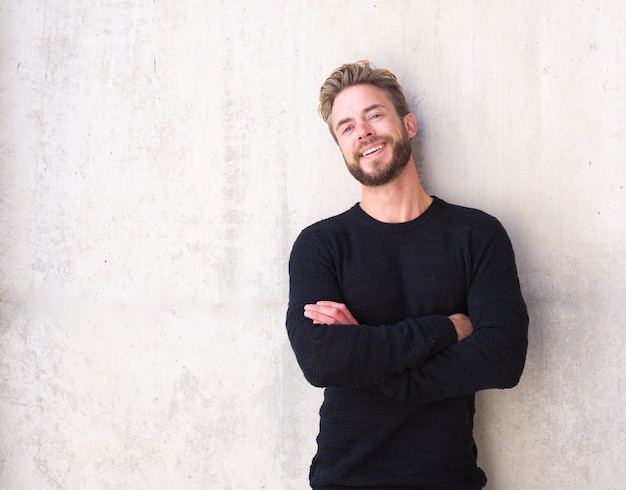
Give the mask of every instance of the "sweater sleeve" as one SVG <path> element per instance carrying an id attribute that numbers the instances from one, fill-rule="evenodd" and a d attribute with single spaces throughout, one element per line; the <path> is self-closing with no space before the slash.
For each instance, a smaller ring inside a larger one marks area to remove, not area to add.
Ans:
<path id="1" fill-rule="evenodd" d="M 494 388 L 510 388 L 518 383 L 524 367 L 527 348 L 528 314 L 520 289 L 512 246 L 504 229 L 498 222 L 492 233 L 476 244 L 469 244 L 468 254 L 471 258 L 471 275 L 467 294 L 468 314 L 474 328 L 473 334 L 460 342 L 439 351 L 424 363 L 416 365 L 378 385 L 385 394 L 401 402 L 419 404 L 474 393 L 480 390 Z"/>
<path id="2" fill-rule="evenodd" d="M 304 316 L 304 306 L 322 300 L 345 303 L 341 289 L 332 254 L 326 251 L 314 240 L 308 239 L 301 234 L 294 244 L 289 262 L 290 290 L 286 324 L 289 340 L 305 377 L 312 385 L 320 387 L 361 387 L 375 385 L 401 373 L 411 366 L 419 365 L 435 354 L 456 341 L 456 333 L 452 322 L 444 315 L 427 316 L 417 319 L 407 319 L 396 324 L 376 326 L 360 325 L 317 325 Z"/>

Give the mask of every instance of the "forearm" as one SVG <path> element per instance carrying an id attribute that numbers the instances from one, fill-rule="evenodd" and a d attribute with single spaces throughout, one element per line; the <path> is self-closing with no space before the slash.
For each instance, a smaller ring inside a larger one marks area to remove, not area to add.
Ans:
<path id="1" fill-rule="evenodd" d="M 517 384 L 524 368 L 527 346 L 528 315 L 520 294 L 516 300 L 498 303 L 489 307 L 483 306 L 484 312 L 479 311 L 475 314 L 477 327 L 473 334 L 461 342 L 440 351 L 421 365 L 408 369 L 378 385 L 389 396 L 405 403 L 424 403 L 458 396 L 492 388 L 511 388 Z M 491 318 L 481 318 L 487 314 Z M 496 315 L 488 312 L 498 311 Z"/>
<path id="2" fill-rule="evenodd" d="M 456 341 L 456 333 L 450 320 L 446 316 L 438 315 L 406 320 L 393 325 L 372 326 L 362 325 L 318 325 L 303 317 L 301 305 L 290 305 L 287 316 L 287 328 L 290 341 L 299 364 L 307 380 L 313 385 L 323 387 L 329 386 L 342 387 L 371 386 L 385 381 L 401 373 L 409 367 L 419 365 L 438 352 Z"/>
<path id="3" fill-rule="evenodd" d="M 313 385 L 323 387 L 330 386 L 341 387 L 372 386 L 402 372 L 406 368 L 420 364 L 437 352 L 455 342 L 457 338 L 453 323 L 445 315 L 433 315 L 381 325 L 348 325 L 337 322 L 331 325 L 320 316 L 317 320 L 305 317 L 305 305 L 314 305 L 321 301 L 325 302 L 346 303 L 333 255 L 328 255 L 319 242 L 300 238 L 296 242 L 290 258 L 290 287 L 286 326 L 291 345 L 306 379 Z M 351 311 L 359 318 L 359 305 L 347 304 Z"/>

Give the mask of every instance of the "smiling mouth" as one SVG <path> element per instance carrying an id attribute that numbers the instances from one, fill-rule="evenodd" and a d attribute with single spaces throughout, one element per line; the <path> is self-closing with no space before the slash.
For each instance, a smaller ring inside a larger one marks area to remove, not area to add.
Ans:
<path id="1" fill-rule="evenodd" d="M 378 151 L 383 148 L 384 144 L 381 144 L 377 146 L 369 149 L 362 153 L 362 157 L 368 156 L 369 155 L 373 153 Z"/>

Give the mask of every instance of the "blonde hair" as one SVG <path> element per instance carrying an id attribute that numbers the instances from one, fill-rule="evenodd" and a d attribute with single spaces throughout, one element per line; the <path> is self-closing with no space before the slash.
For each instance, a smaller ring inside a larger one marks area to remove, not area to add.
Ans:
<path id="1" fill-rule="evenodd" d="M 331 125 L 331 118 L 332 108 L 336 97 L 344 88 L 355 85 L 366 84 L 377 86 L 386 92 L 392 101 L 399 116 L 403 117 L 410 112 L 402 88 L 394 74 L 385 69 L 377 69 L 369 60 L 362 60 L 357 62 L 343 65 L 333 71 L 320 88 L 319 105 L 318 110 L 321 117 L 328 125 L 333 138 L 337 140 Z"/>

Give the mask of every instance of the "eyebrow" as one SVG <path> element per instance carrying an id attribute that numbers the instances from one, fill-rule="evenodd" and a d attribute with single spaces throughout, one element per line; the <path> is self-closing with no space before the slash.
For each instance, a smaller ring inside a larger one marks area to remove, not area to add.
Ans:
<path id="1" fill-rule="evenodd" d="M 364 114 L 378 108 L 385 108 L 384 104 L 376 103 L 364 108 L 361 112 L 361 114 Z M 337 131 L 341 125 L 342 125 L 352 120 L 350 116 L 339 121 L 338 122 L 335 126 L 335 131 Z"/>

